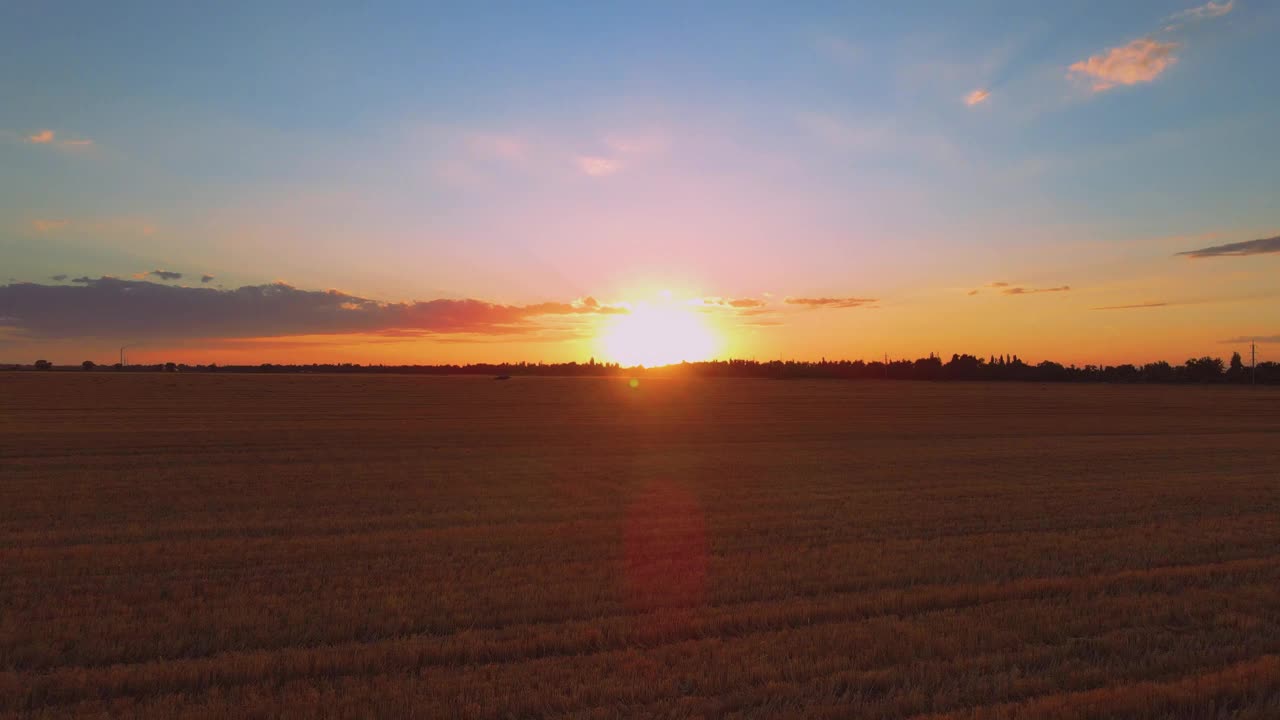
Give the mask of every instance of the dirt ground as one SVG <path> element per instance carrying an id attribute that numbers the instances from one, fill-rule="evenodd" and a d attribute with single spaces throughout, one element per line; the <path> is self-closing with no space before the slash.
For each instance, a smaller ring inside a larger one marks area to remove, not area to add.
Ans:
<path id="1" fill-rule="evenodd" d="M 0 717 L 409 717 L 430 718 L 627 717 L 1280 718 L 1280 388 L 722 380 L 512 378 L 200 374 L 0 373 Z"/>

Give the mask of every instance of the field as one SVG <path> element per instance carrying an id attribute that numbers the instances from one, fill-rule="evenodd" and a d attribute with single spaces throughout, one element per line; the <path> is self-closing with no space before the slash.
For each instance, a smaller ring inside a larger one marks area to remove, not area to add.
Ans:
<path id="1" fill-rule="evenodd" d="M 511 379 L 369 376 L 116 374 L 102 372 L 0 374 L 0 717 L 832 718 L 1280 718 L 1280 392 L 1275 388 L 721 380 Z"/>

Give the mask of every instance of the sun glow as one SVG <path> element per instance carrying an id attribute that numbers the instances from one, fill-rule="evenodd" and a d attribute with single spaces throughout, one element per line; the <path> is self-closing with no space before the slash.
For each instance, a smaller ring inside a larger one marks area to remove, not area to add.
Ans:
<path id="1" fill-rule="evenodd" d="M 673 305 L 653 305 L 642 303 L 631 308 L 629 313 L 614 317 L 603 327 L 598 340 L 602 355 L 609 360 L 627 366 L 643 365 L 652 366 L 712 359 L 719 349 L 720 339 L 703 314 L 689 308 Z"/>

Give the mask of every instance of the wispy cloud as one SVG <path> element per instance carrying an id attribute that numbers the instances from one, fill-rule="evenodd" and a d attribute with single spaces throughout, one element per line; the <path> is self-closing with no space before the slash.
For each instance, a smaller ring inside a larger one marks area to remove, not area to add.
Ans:
<path id="1" fill-rule="evenodd" d="M 12 326 L 29 337 L 60 338 L 99 337 L 160 338 L 231 338 L 358 334 L 406 337 L 466 333 L 489 335 L 531 334 L 547 329 L 546 319 L 586 317 L 625 313 L 625 309 L 587 297 L 573 302 L 549 302 L 526 305 L 503 305 L 471 299 L 460 300 L 446 299 L 399 303 L 380 302 L 334 290 L 302 290 L 283 283 L 242 287 L 234 290 L 166 285 L 151 281 L 75 278 L 76 285 L 48 285 L 21 283 L 0 286 L 0 315 L 9 319 Z"/>
<path id="2" fill-rule="evenodd" d="M 767 301 L 762 299 L 752 298 L 735 298 L 707 297 L 700 300 L 701 305 L 716 307 L 723 307 L 737 309 L 749 309 L 762 307 L 767 305 Z"/>
<path id="3" fill-rule="evenodd" d="M 616 161 L 608 158 L 597 156 L 580 156 L 576 158 L 576 163 L 580 171 L 587 175 L 595 177 L 602 177 L 614 174 L 621 169 L 621 165 Z"/>
<path id="4" fill-rule="evenodd" d="M 1280 343 L 1280 334 L 1275 335 L 1259 336 L 1241 336 L 1227 339 L 1219 342 L 1226 343 Z"/>
<path id="5" fill-rule="evenodd" d="M 177 280 L 183 278 L 183 273 L 179 272 L 169 271 L 161 269 L 155 269 L 144 274 L 143 276 L 149 276 L 158 278 L 165 281 L 172 280 Z"/>
<path id="6" fill-rule="evenodd" d="M 1177 43 L 1159 41 L 1148 37 L 1134 40 L 1123 46 L 1112 48 L 1105 52 L 1069 66 L 1069 71 L 1077 76 L 1091 79 L 1093 91 L 1100 92 L 1122 85 L 1132 85 L 1152 82 L 1177 61 L 1174 53 L 1179 47 Z"/>
<path id="7" fill-rule="evenodd" d="M 65 281 L 69 276 L 65 274 L 56 274 L 58 275 L 51 276 L 50 279 L 56 282 L 61 282 Z"/>
<path id="8" fill-rule="evenodd" d="M 1167 307 L 1171 304 L 1167 302 L 1146 302 L 1144 303 L 1097 307 L 1091 309 L 1105 311 L 1116 310 L 1139 309 L 1163 307 Z"/>
<path id="9" fill-rule="evenodd" d="M 1177 253 L 1177 256 L 1184 256 L 1194 259 L 1225 256 L 1241 256 L 1280 253 L 1280 236 L 1218 245 Z"/>
<path id="10" fill-rule="evenodd" d="M 972 107 L 985 102 L 991 95 L 990 91 L 985 89 L 978 89 L 971 92 L 965 97 L 964 101 L 967 106 Z"/>
<path id="11" fill-rule="evenodd" d="M 834 309 L 862 307 L 877 302 L 879 299 L 869 298 L 848 297 L 838 298 L 826 297 L 814 298 L 788 297 L 783 301 L 789 305 L 794 305 L 812 308 L 830 308 Z"/>
<path id="12" fill-rule="evenodd" d="M 49 145 L 67 149 L 84 149 L 93 145 L 93 141 L 86 138 L 77 138 L 58 140 L 56 131 L 49 129 L 41 129 L 24 137 L 27 143 L 39 145 Z"/>
<path id="13" fill-rule="evenodd" d="M 596 152 L 574 155 L 574 164 L 582 174 L 594 177 L 603 177 L 615 174 L 629 168 L 646 156 L 657 155 L 666 152 L 668 145 L 668 140 L 665 134 L 650 132 L 614 132 L 605 135 L 597 144 Z"/>
<path id="14" fill-rule="evenodd" d="M 1045 293 L 1067 292 L 1071 290 L 1070 286 L 1064 285 L 1059 287 L 1040 288 L 1009 287 L 1002 290 L 1002 294 L 1007 295 L 1021 295 Z"/>
<path id="15" fill-rule="evenodd" d="M 207 284 L 215 279 L 215 276 L 208 274 L 202 274 L 199 281 L 203 284 Z"/>
<path id="16" fill-rule="evenodd" d="M 1009 288 L 1012 283 L 1001 281 L 994 281 L 986 284 L 981 288 L 977 288 L 969 291 L 966 295 L 973 296 L 978 295 L 983 288 L 998 289 Z"/>
<path id="17" fill-rule="evenodd" d="M 1234 7 L 1234 0 L 1228 0 L 1224 2 L 1215 2 L 1211 0 L 1206 4 L 1186 9 L 1169 16 L 1166 21 L 1175 22 L 1183 22 L 1215 18 L 1225 15 L 1232 11 Z"/>
<path id="18" fill-rule="evenodd" d="M 36 219 L 31 221 L 32 228 L 38 233 L 43 234 L 49 233 L 67 227 L 70 221 L 63 219 Z"/>

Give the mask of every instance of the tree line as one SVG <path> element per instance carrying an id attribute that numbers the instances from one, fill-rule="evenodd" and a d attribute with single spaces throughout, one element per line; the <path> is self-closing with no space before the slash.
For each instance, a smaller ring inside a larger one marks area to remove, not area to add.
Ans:
<path id="1" fill-rule="evenodd" d="M 438 375 L 551 376 L 684 376 L 709 377 L 869 379 L 937 381 L 1103 382 L 1112 383 L 1193 383 L 1280 384 L 1280 362 L 1261 362 L 1254 369 L 1245 365 L 1239 353 L 1234 353 L 1228 362 L 1212 357 L 1192 358 L 1177 366 L 1163 361 L 1137 365 L 1065 365 L 1047 360 L 1034 365 L 1023 362 L 1017 355 L 983 357 L 956 353 L 947 362 L 935 355 L 913 360 L 866 361 L 862 360 L 768 361 L 737 359 L 691 362 L 648 368 L 596 362 L 533 363 L 402 365 L 319 364 L 195 365 L 172 363 L 129 365 L 99 365 L 87 360 L 77 366 L 54 366 L 49 360 L 39 360 L 31 365 L 0 366 L 4 370 L 66 370 L 136 372 L 321 373 L 369 373 Z"/>

